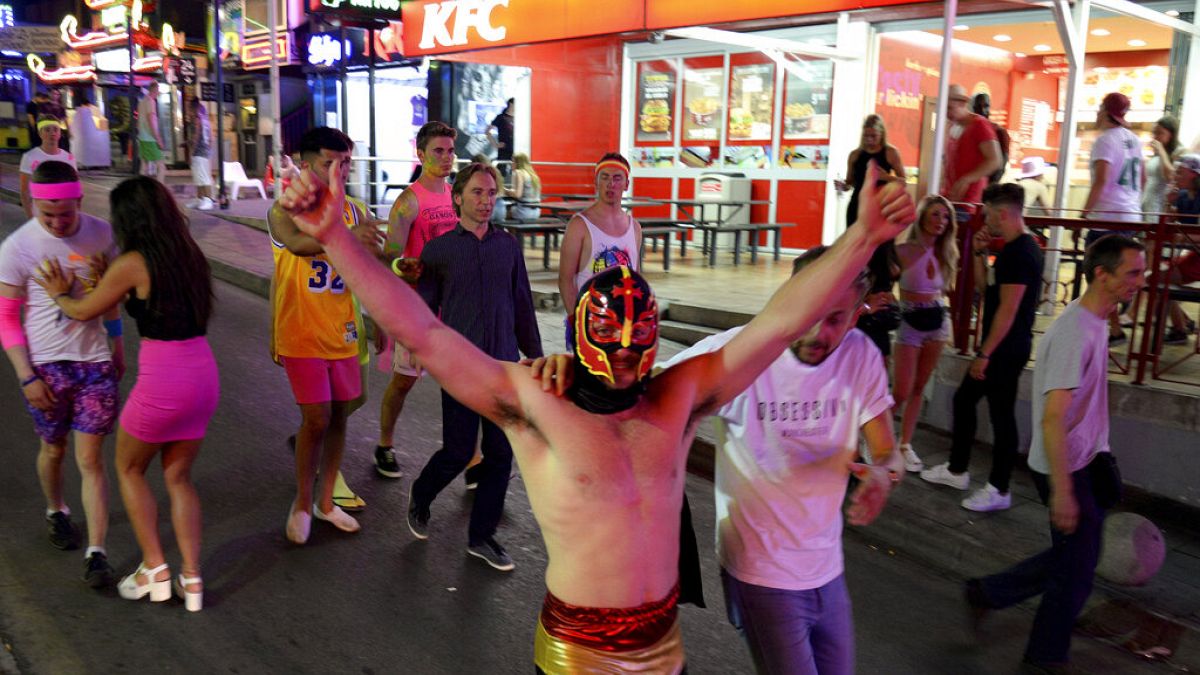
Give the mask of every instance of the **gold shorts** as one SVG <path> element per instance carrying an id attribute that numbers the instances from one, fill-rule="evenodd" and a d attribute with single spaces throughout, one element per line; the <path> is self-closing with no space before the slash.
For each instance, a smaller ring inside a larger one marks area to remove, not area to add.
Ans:
<path id="1" fill-rule="evenodd" d="M 548 675 L 581 674 L 658 673 L 676 675 L 684 670 L 685 658 L 676 607 L 678 592 L 677 586 L 665 599 L 634 608 L 608 609 L 578 607 L 564 603 L 548 593 L 538 623 L 535 638 L 535 665 Z"/>

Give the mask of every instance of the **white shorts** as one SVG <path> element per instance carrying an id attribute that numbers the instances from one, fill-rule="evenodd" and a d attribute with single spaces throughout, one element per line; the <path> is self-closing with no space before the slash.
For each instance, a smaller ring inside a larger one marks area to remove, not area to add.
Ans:
<path id="1" fill-rule="evenodd" d="M 423 373 L 421 366 L 415 362 L 410 353 L 401 343 L 395 341 L 393 352 L 392 367 L 395 374 L 403 375 L 411 377 L 421 377 Z"/>
<path id="2" fill-rule="evenodd" d="M 193 184 L 200 187 L 209 187 L 213 185 L 213 180 L 209 158 L 193 156 L 190 164 Z"/>

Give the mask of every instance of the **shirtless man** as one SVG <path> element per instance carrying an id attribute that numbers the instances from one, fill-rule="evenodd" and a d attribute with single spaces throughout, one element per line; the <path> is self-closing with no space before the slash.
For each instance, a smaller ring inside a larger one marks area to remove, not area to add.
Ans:
<path id="1" fill-rule="evenodd" d="M 456 130 L 441 122 L 433 121 L 422 126 L 416 137 L 416 152 L 422 168 L 421 176 L 404 190 L 393 205 L 389 216 L 385 255 L 393 259 L 392 268 L 396 275 L 413 284 L 419 275 L 419 258 L 426 243 L 438 236 L 454 229 L 458 222 L 447 179 L 454 170 Z M 384 477 L 400 478 L 402 474 L 393 449 L 395 426 L 409 392 L 420 375 L 420 370 L 409 352 L 397 344 L 392 361 L 393 374 L 382 399 L 380 417 L 380 437 L 374 454 L 377 472 Z"/>
<path id="2" fill-rule="evenodd" d="M 657 345 L 657 306 L 648 283 L 626 266 L 613 267 L 586 282 L 573 318 L 576 375 L 566 398 L 550 394 L 523 366 L 491 359 L 429 312 L 418 295 L 386 271 L 339 222 L 345 194 L 331 172 L 328 182 L 308 171 L 291 185 L 281 201 L 296 223 L 319 242 L 375 319 L 404 345 L 453 397 L 501 427 L 513 446 L 548 553 L 547 594 L 537 629 L 534 662 L 543 673 L 588 670 L 681 673 L 684 661 L 676 607 L 680 517 L 687 454 L 680 441 L 703 418 L 747 388 L 770 363 L 832 308 L 880 243 L 896 236 L 916 216 L 912 200 L 894 183 L 876 187 L 879 170 L 872 164 L 860 206 L 859 227 L 847 231 L 829 251 L 783 285 L 761 313 L 722 349 L 695 357 L 648 379 Z"/>
<path id="3" fill-rule="evenodd" d="M 622 209 L 621 202 L 624 192 L 629 186 L 629 162 L 618 153 L 608 153 L 595 166 L 596 201 L 586 209 L 572 217 L 567 226 L 560 252 L 558 283 L 561 299 L 568 315 L 573 313 L 579 288 L 591 276 L 611 266 L 624 265 L 636 271 L 640 270 L 640 257 L 641 227 L 633 217 Z"/>

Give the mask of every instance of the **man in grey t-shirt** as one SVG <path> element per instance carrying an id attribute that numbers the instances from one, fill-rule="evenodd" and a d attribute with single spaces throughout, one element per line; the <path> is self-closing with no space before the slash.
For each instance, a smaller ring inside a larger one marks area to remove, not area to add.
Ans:
<path id="1" fill-rule="evenodd" d="M 1084 266 L 1088 287 L 1083 296 L 1070 304 L 1049 328 L 1038 346 L 1033 382 L 1033 439 L 1028 462 L 1039 496 L 1050 507 L 1052 548 L 995 575 L 967 581 L 967 599 L 978 619 L 990 609 L 1004 608 L 1039 594 L 1043 595 L 1024 656 L 1025 662 L 1042 667 L 1062 666 L 1068 662 L 1071 633 L 1075 619 L 1090 594 L 1099 553 L 1105 508 L 1112 505 L 1115 490 L 1097 480 L 1109 467 L 1098 455 L 1108 452 L 1107 353 L 1106 318 L 1118 302 L 1129 302 L 1143 286 L 1146 265 L 1144 247 L 1133 239 L 1113 234 L 1099 239 L 1087 249 Z"/>

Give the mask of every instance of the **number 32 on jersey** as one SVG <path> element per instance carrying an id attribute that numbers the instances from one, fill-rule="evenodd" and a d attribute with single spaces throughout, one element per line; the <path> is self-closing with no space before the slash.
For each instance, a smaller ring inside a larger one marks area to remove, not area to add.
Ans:
<path id="1" fill-rule="evenodd" d="M 307 287 L 310 292 L 318 293 L 329 292 L 337 294 L 343 293 L 345 289 L 344 283 L 342 279 L 333 268 L 328 261 L 315 259 L 310 261 L 312 275 L 309 279 Z"/>

